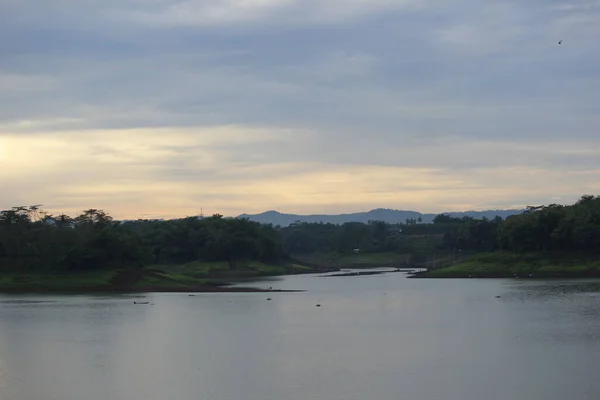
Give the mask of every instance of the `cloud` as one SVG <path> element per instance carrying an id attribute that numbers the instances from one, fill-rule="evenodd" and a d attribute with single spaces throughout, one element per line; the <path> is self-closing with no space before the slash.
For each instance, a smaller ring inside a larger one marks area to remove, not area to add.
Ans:
<path id="1" fill-rule="evenodd" d="M 332 161 L 319 152 L 310 158 L 308 149 L 299 149 L 296 134 L 231 127 L 198 129 L 160 129 L 99 132 L 93 131 L 26 137 L 17 135 L 0 137 L 0 159 L 4 167 L 0 173 L 4 188 L 3 201 L 5 205 L 27 204 L 32 197 L 54 212 L 74 212 L 86 207 L 98 207 L 110 210 L 118 217 L 172 217 L 197 214 L 201 208 L 208 212 L 220 212 L 229 215 L 285 207 L 288 211 L 305 212 L 320 210 L 324 212 L 349 211 L 377 206 L 388 207 L 401 206 L 426 211 L 453 210 L 533 204 L 557 195 L 574 200 L 578 191 L 588 192 L 600 189 L 597 183 L 598 170 L 577 168 L 570 157 L 585 158 L 592 169 L 600 151 L 589 148 L 554 148 L 547 146 L 534 149 L 523 149 L 514 155 L 508 147 L 488 151 L 477 144 L 447 147 L 446 153 L 456 153 L 451 157 L 443 157 L 436 148 L 412 147 L 413 157 L 406 157 L 400 164 L 393 161 L 393 151 L 383 157 L 392 156 L 383 162 L 357 157 Z M 545 168 L 538 167 L 526 157 L 536 154 L 548 157 Z M 479 158 L 469 160 L 469 154 L 479 154 Z"/>
<path id="2" fill-rule="evenodd" d="M 554 197 L 573 199 L 587 191 L 597 190 L 595 173 L 600 170 L 599 137 L 600 57 L 594 50 L 600 29 L 600 5 L 593 1 L 508 3 L 495 0 L 485 4 L 469 0 L 455 2 L 363 0 L 310 1 L 284 0 L 179 1 L 169 0 L 90 1 L 34 0 L 26 2 L 4 1 L 0 9 L 0 101 L 0 182 L 5 189 L 0 206 L 43 202 L 65 211 L 100 206 L 123 217 L 137 213 L 178 215 L 193 211 L 201 204 L 224 213 L 259 211 L 268 208 L 314 212 L 386 207 L 437 210 L 548 202 Z"/>
<path id="3" fill-rule="evenodd" d="M 199 26 L 213 26 L 239 24 L 266 25 L 296 25 L 304 23 L 325 24 L 348 22 L 358 18 L 391 10 L 401 10 L 412 9 L 418 6 L 419 2 L 412 0 L 331 0 L 326 2 L 315 0 L 189 0 L 177 2 L 167 2 L 161 1 L 147 2 L 129 15 L 132 20 L 139 23 L 162 27 Z"/>

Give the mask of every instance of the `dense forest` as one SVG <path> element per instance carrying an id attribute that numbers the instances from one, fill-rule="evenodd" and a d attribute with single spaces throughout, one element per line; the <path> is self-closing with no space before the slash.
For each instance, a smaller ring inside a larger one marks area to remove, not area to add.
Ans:
<path id="1" fill-rule="evenodd" d="M 0 265 L 12 267 L 82 269 L 106 267 L 141 266 L 151 264 L 183 263 L 196 260 L 211 261 L 228 261 L 230 268 L 235 269 L 240 260 L 259 260 L 267 262 L 278 262 L 283 254 L 278 233 L 272 226 L 260 224 L 243 219 L 228 219 L 218 215 L 202 219 L 194 217 L 165 221 L 144 220 L 123 222 L 115 221 L 102 210 L 91 209 L 74 218 L 64 215 L 55 217 L 40 211 L 39 206 L 13 208 L 0 212 Z"/>
<path id="2" fill-rule="evenodd" d="M 41 210 L 40 206 L 16 207 L 0 212 L 0 267 L 25 269 L 29 268 L 77 270 L 111 267 L 136 267 L 155 264 L 180 264 L 193 261 L 226 261 L 231 269 L 236 269 L 246 261 L 255 260 L 274 264 L 296 256 L 320 254 L 352 254 L 357 248 L 362 253 L 392 252 L 411 256 L 412 263 L 423 262 L 432 251 L 447 252 L 459 251 L 468 254 L 504 250 L 516 253 L 533 252 L 572 252 L 580 254 L 598 254 L 600 250 L 600 196 L 586 195 L 570 206 L 553 204 L 539 207 L 529 207 L 524 213 L 503 219 L 499 217 L 492 219 L 457 218 L 440 214 L 428 225 L 414 219 L 393 225 L 381 222 L 333 224 L 315 223 L 298 223 L 283 227 L 262 224 L 242 218 L 225 218 L 218 214 L 206 218 L 190 217 L 165 221 L 153 220 L 115 221 L 102 210 L 90 209 L 73 218 L 66 215 L 53 216 Z"/>

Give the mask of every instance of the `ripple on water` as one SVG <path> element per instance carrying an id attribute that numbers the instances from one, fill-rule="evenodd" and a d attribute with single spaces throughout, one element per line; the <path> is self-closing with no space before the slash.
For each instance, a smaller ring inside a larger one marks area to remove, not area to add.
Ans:
<path id="1" fill-rule="evenodd" d="M 22 304 L 36 304 L 53 303 L 57 301 L 47 300 L 22 300 L 18 299 L 20 300 L 0 300 L 0 304 L 13 304 L 17 305 Z"/>

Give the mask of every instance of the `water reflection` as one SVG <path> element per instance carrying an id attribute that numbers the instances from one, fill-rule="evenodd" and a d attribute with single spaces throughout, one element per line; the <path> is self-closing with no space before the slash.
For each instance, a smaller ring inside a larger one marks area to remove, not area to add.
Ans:
<path id="1" fill-rule="evenodd" d="M 523 298 L 527 297 L 532 298 L 540 298 L 538 299 L 550 298 L 554 299 L 559 298 L 565 298 L 575 294 L 587 294 L 596 296 L 600 296 L 600 282 L 596 280 L 583 280 L 561 281 L 553 281 L 518 281 L 512 284 L 515 290 L 514 294 Z"/>
<path id="2" fill-rule="evenodd" d="M 272 301 L 263 293 L 157 294 L 130 296 L 0 296 L 0 397 L 23 400 L 90 399 L 209 399 L 289 400 L 312 399 L 343 400 L 404 398 L 409 399 L 478 400 L 562 400 L 567 397 L 592 400 L 600 391 L 600 384 L 591 367 L 600 364 L 600 281 L 413 280 L 396 273 L 361 277 L 320 278 L 316 276 L 293 276 L 253 284 L 308 290 L 302 293 L 271 293 Z M 134 305 L 133 300 L 147 301 L 154 305 Z"/>
<path id="3" fill-rule="evenodd" d="M 10 299 L 8 300 L 0 300 L 0 305 L 9 305 L 13 304 L 17 305 L 24 304 L 38 304 L 49 303 L 53 301 L 35 300 L 15 299 Z"/>

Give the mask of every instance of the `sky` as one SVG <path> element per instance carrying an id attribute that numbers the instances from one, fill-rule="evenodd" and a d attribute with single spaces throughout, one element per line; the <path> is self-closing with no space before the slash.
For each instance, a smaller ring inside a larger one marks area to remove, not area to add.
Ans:
<path id="1" fill-rule="evenodd" d="M 432 212 L 509 208 L 552 203 L 571 204 L 583 194 L 600 194 L 600 51 L 600 1 L 403 0 L 1 0 L 0 5 L 0 209 L 39 203 L 52 212 L 74 214 L 89 208 L 102 209 L 117 218 L 167 218 L 216 213 L 234 215 L 272 210 L 300 214 L 358 212 L 380 207 Z"/>

